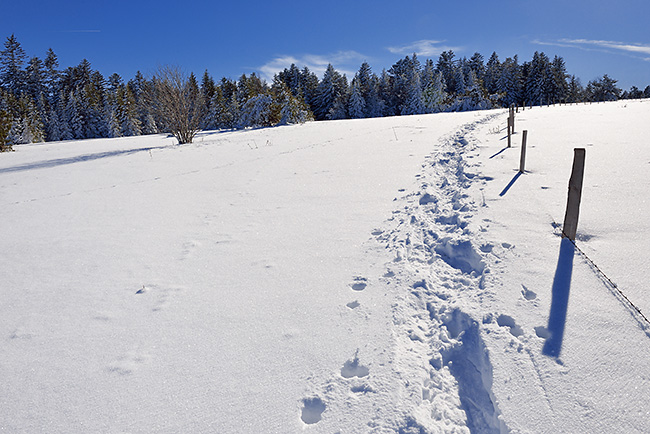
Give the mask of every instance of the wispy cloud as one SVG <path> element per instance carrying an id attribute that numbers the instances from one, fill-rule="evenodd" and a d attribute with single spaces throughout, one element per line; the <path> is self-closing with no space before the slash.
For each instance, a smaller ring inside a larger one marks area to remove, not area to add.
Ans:
<path id="1" fill-rule="evenodd" d="M 298 56 L 280 56 L 275 58 L 258 68 L 261 73 L 262 78 L 270 82 L 273 78 L 275 74 L 294 64 L 301 69 L 306 66 L 312 72 L 321 78 L 327 68 L 328 64 L 332 64 L 339 73 L 346 74 L 350 79 L 363 61 L 369 58 L 355 51 L 349 50 L 347 51 L 340 51 L 335 53 L 322 55 L 318 54 L 306 54 Z"/>
<path id="2" fill-rule="evenodd" d="M 84 29 L 86 30 L 80 29 L 82 30 L 62 30 L 58 32 L 63 33 L 100 33 L 101 31 L 102 30 L 88 29 Z"/>
<path id="3" fill-rule="evenodd" d="M 576 48 L 587 51 L 599 51 L 612 52 L 620 54 L 630 55 L 648 61 L 650 61 L 650 45 L 646 44 L 620 42 L 603 40 L 573 39 L 565 38 L 553 41 L 543 41 L 537 40 L 531 41 L 535 44 Z"/>
<path id="4" fill-rule="evenodd" d="M 387 47 L 387 50 L 394 54 L 406 55 L 410 55 L 414 53 L 421 56 L 435 56 L 440 54 L 445 51 L 461 51 L 463 47 L 455 47 L 443 45 L 445 41 L 431 40 L 420 40 L 404 45 Z"/>

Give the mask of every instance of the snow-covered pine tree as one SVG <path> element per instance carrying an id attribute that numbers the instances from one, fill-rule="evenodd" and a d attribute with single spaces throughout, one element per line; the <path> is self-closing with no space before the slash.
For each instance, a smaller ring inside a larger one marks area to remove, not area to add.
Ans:
<path id="1" fill-rule="evenodd" d="M 501 66 L 501 74 L 497 83 L 498 94 L 500 95 L 501 104 L 505 107 L 518 104 L 521 99 L 521 72 L 517 57 L 516 55 L 514 58 L 506 58 L 506 59 Z"/>
<path id="2" fill-rule="evenodd" d="M 13 118 L 9 107 L 8 98 L 8 94 L 0 87 L 0 152 L 8 151 L 12 149 L 11 145 L 9 142 L 9 136 L 11 129 Z"/>
<path id="3" fill-rule="evenodd" d="M 60 75 L 58 69 L 59 65 L 57 56 L 51 48 L 48 48 L 44 62 L 44 82 L 49 104 L 52 106 L 56 104 L 57 91 L 57 87 Z"/>
<path id="4" fill-rule="evenodd" d="M 454 94 L 456 90 L 457 86 L 455 81 L 455 77 L 456 71 L 454 57 L 456 56 L 452 50 L 448 50 L 441 53 L 438 59 L 436 66 L 436 70 L 442 73 L 444 81 L 447 86 L 445 90 L 448 94 Z"/>
<path id="5" fill-rule="evenodd" d="M 447 95 L 445 91 L 446 86 L 445 86 L 442 72 L 435 73 L 433 81 L 429 85 L 423 92 L 423 103 L 426 113 L 437 113 L 446 110 L 446 105 Z"/>
<path id="6" fill-rule="evenodd" d="M 288 86 L 280 79 L 276 75 L 276 79 L 272 88 L 274 103 L 279 110 L 279 121 L 276 122 L 281 125 L 303 123 L 314 119 L 310 111 L 307 105 L 302 98 L 302 95 L 294 96 Z"/>
<path id="7" fill-rule="evenodd" d="M 551 64 L 551 70 L 553 81 L 553 95 L 552 93 L 553 102 L 565 102 L 568 98 L 568 86 L 567 79 L 568 75 L 566 69 L 565 62 L 563 58 L 556 55 Z"/>
<path id="8" fill-rule="evenodd" d="M 80 104 L 78 95 L 71 91 L 68 94 L 66 103 L 65 112 L 67 122 L 69 126 L 72 137 L 70 138 L 77 140 L 84 139 L 84 121 L 83 116 L 79 108 Z"/>
<path id="9" fill-rule="evenodd" d="M 465 93 L 461 96 L 457 96 L 452 103 L 449 108 L 450 111 L 467 111 L 488 109 L 492 108 L 492 103 L 484 88 L 481 85 L 474 71 L 471 69 L 466 80 L 466 88 Z"/>
<path id="10" fill-rule="evenodd" d="M 493 95 L 498 93 L 499 89 L 498 82 L 501 75 L 502 69 L 501 63 L 496 52 L 493 52 L 488 61 L 486 65 L 486 69 L 484 81 L 484 85 L 489 95 Z"/>
<path id="11" fill-rule="evenodd" d="M 239 120 L 238 128 L 254 128 L 265 127 L 273 125 L 274 103 L 273 98 L 268 93 L 260 93 L 248 99 L 242 108 Z"/>
<path id="12" fill-rule="evenodd" d="M 405 103 L 402 108 L 401 113 L 403 115 L 408 115 L 421 114 L 425 112 L 424 102 L 423 101 L 422 88 L 420 78 L 420 73 L 418 69 L 414 69 L 408 81 L 406 93 L 407 94 Z"/>
<path id="13" fill-rule="evenodd" d="M 36 108 L 30 95 L 22 94 L 14 104 L 15 109 L 9 134 L 9 143 L 14 144 L 23 144 L 35 142 L 40 142 L 44 140 L 44 130 L 40 115 Z"/>
<path id="14" fill-rule="evenodd" d="M 525 84 L 525 100 L 529 103 L 535 105 L 541 105 L 549 103 L 547 87 L 550 68 L 548 58 L 544 53 L 540 53 L 536 51 L 530 64 L 527 78 Z"/>
<path id="15" fill-rule="evenodd" d="M 377 94 L 381 110 L 381 116 L 392 116 L 398 113 L 396 108 L 393 103 L 394 99 L 391 94 L 392 90 L 392 86 L 391 82 L 392 78 L 387 71 L 383 69 L 381 74 L 378 78 L 377 87 Z"/>
<path id="16" fill-rule="evenodd" d="M 5 49 L 0 52 L 0 85 L 10 93 L 18 97 L 24 89 L 25 81 L 25 72 L 23 68 L 26 57 L 26 53 L 13 33 L 5 42 Z"/>
<path id="17" fill-rule="evenodd" d="M 389 71 L 391 88 L 389 93 L 390 99 L 389 103 L 392 108 L 392 114 L 399 115 L 421 113 L 425 110 L 422 103 L 422 88 L 420 79 L 421 69 L 421 65 L 415 53 L 412 57 L 407 56 L 393 65 Z"/>
<path id="18" fill-rule="evenodd" d="M 569 79 L 567 93 L 567 102 L 572 103 L 576 103 L 584 101 L 584 89 L 578 78 L 573 74 Z"/>
<path id="19" fill-rule="evenodd" d="M 358 72 L 355 76 L 358 82 L 360 94 L 364 102 L 364 117 L 378 117 L 382 115 L 382 103 L 378 93 L 378 79 L 376 75 L 372 73 L 370 65 L 366 62 L 363 62 Z"/>
<path id="20" fill-rule="evenodd" d="M 81 109 L 85 123 L 84 127 L 85 129 L 84 134 L 85 138 L 92 138 L 107 137 L 108 129 L 104 115 L 104 104 L 105 80 L 101 73 L 97 71 L 93 71 L 90 76 L 90 80 L 81 91 Z"/>
<path id="21" fill-rule="evenodd" d="M 29 61 L 25 73 L 24 91 L 36 101 L 40 98 L 41 94 L 45 94 L 46 90 L 44 84 L 44 71 L 43 62 L 37 57 L 32 57 Z"/>
<path id="22" fill-rule="evenodd" d="M 484 57 L 479 53 L 477 52 L 472 55 L 473 56 L 469 59 L 468 64 L 471 70 L 475 72 L 477 80 L 481 83 L 481 86 L 486 87 L 485 80 L 486 68 L 484 62 Z"/>
<path id="23" fill-rule="evenodd" d="M 56 107 L 50 107 L 48 114 L 48 120 L 46 130 L 46 141 L 57 141 L 62 140 L 61 122 L 58 116 L 58 111 L 57 113 Z"/>
<path id="24" fill-rule="evenodd" d="M 58 125 L 59 133 L 59 140 L 70 140 L 75 139 L 71 129 L 69 120 L 66 113 L 67 101 L 67 97 L 62 89 L 60 90 L 57 98 L 56 109 L 56 115 L 59 121 Z"/>
<path id="25" fill-rule="evenodd" d="M 141 134 L 141 124 L 138 118 L 135 97 L 128 86 L 122 86 L 119 91 L 118 96 L 118 103 L 120 106 L 120 124 L 122 136 L 135 136 Z"/>
<path id="26" fill-rule="evenodd" d="M 366 108 L 365 102 L 362 96 L 359 80 L 356 78 L 352 80 L 351 86 L 350 97 L 348 103 L 348 109 L 349 117 L 353 119 L 365 118 Z"/>
<path id="27" fill-rule="evenodd" d="M 345 111 L 347 88 L 347 79 L 334 69 L 334 67 L 329 63 L 324 75 L 317 88 L 313 106 L 314 108 L 314 114 L 317 120 L 321 120 L 337 118 Z"/>
<path id="28" fill-rule="evenodd" d="M 463 97 L 467 89 L 465 75 L 462 67 L 458 66 L 454 70 L 453 80 L 455 84 L 455 88 L 454 89 L 453 94 L 459 97 Z"/>

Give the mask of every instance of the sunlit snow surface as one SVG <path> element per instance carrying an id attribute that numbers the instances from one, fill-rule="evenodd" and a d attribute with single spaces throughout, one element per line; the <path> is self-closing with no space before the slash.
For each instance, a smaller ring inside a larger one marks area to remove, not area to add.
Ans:
<path id="1" fill-rule="evenodd" d="M 620 295 L 612 282 L 648 317 L 650 309 L 646 275 L 650 270 L 650 143 L 650 100 L 526 109 L 517 113 L 513 148 L 505 149 L 506 110 L 319 123 L 235 132 L 202 132 L 193 144 L 179 146 L 165 135 L 24 145 L 0 158 L 0 431 L 64 433 L 187 432 L 262 433 L 621 432 L 650 432 L 650 325 Z M 587 149 L 577 245 L 598 268 L 559 236 L 574 148 Z M 521 131 L 528 130 L 527 171 L 518 176 Z"/>

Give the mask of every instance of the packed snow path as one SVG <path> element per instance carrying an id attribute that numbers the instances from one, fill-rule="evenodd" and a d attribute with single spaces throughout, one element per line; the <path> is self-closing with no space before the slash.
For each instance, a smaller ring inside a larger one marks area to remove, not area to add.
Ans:
<path id="1" fill-rule="evenodd" d="M 644 146 L 650 102 L 528 109 L 518 115 L 514 149 L 504 149 L 505 111 L 497 111 L 319 123 L 240 132 L 205 132 L 192 145 L 174 146 L 173 139 L 160 136 L 19 146 L 16 153 L 0 155 L 0 257 L 7 266 L 0 269 L 0 331 L 5 342 L 0 351 L 0 427 L 8 432 L 454 432 L 648 432 L 650 339 L 642 320 L 618 298 L 583 258 L 562 247 L 554 222 L 562 220 L 573 146 L 587 146 L 587 171 L 577 244 L 647 314 L 650 302 L 644 291 L 650 233 L 646 217 L 650 206 L 639 197 L 649 191 L 650 150 Z M 528 172 L 517 177 L 519 132 L 529 129 Z M 551 340 L 550 307 L 565 307 L 562 342 Z M 569 293 L 568 306 L 552 294 L 559 289 Z M 620 184 L 635 188 L 621 194 Z M 554 342 L 554 354 L 544 348 Z"/>

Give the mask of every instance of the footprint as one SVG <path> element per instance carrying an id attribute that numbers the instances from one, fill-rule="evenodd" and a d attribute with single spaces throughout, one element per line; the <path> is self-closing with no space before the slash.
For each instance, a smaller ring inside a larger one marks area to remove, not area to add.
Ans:
<path id="1" fill-rule="evenodd" d="M 354 309 L 360 306 L 360 304 L 356 299 L 355 301 L 347 303 L 346 306 L 351 309 Z"/>
<path id="2" fill-rule="evenodd" d="M 156 312 L 165 309 L 169 305 L 175 294 L 182 291 L 182 289 L 178 287 L 170 287 L 153 284 L 147 284 L 149 285 L 144 285 L 134 294 L 141 295 L 148 295 L 144 298 L 147 299 L 154 298 L 152 311 Z M 151 293 L 151 295 L 147 294 Z"/>
<path id="3" fill-rule="evenodd" d="M 149 356 L 141 351 L 137 350 L 134 350 L 119 358 L 108 366 L 107 369 L 109 372 L 118 374 L 122 376 L 130 375 L 137 369 L 149 360 Z"/>
<path id="4" fill-rule="evenodd" d="M 536 299 L 537 295 L 534 291 L 529 290 L 526 286 L 522 284 L 522 294 L 526 300 L 532 300 Z"/>
<path id="5" fill-rule="evenodd" d="M 510 327 L 510 332 L 513 336 L 518 337 L 524 334 L 523 330 L 520 326 L 516 325 L 514 318 L 510 316 L 501 314 L 497 319 L 497 325 L 504 327 Z"/>
<path id="6" fill-rule="evenodd" d="M 367 384 L 360 384 L 362 385 L 358 385 L 351 387 L 351 391 L 354 393 L 361 393 L 365 394 L 370 393 L 374 393 L 375 391 L 372 387 Z"/>
<path id="7" fill-rule="evenodd" d="M 193 252 L 202 245 L 201 244 L 200 242 L 196 240 L 191 240 L 184 243 L 183 244 L 181 254 L 181 260 L 185 260 L 191 257 Z"/>
<path id="8" fill-rule="evenodd" d="M 360 276 L 356 276 L 354 277 L 353 278 L 353 283 L 349 284 L 350 288 L 356 291 L 362 291 L 367 287 L 368 281 L 366 278 Z"/>
<path id="9" fill-rule="evenodd" d="M 33 335 L 32 333 L 25 331 L 22 327 L 14 330 L 9 337 L 9 339 L 14 340 L 14 339 L 23 340 L 27 340 L 32 339 Z"/>
<path id="10" fill-rule="evenodd" d="M 301 414 L 301 420 L 306 424 L 314 424 L 319 422 L 322 418 L 322 413 L 326 410 L 326 406 L 324 402 L 318 397 L 309 398 L 303 399 L 303 406 Z"/>
<path id="11" fill-rule="evenodd" d="M 353 359 L 345 362 L 341 370 L 341 376 L 345 378 L 350 378 L 357 377 L 361 378 L 369 375 L 369 368 L 360 364 L 358 356 L 358 349 Z"/>
<path id="12" fill-rule="evenodd" d="M 538 337 L 546 340 L 550 338 L 551 337 L 551 333 L 550 332 L 546 327 L 542 326 L 535 327 L 535 332 Z"/>

